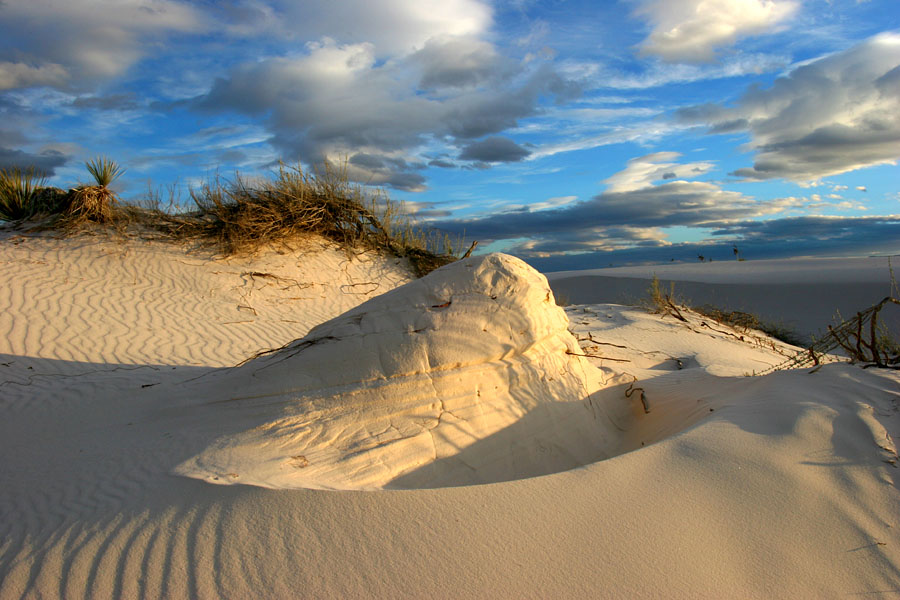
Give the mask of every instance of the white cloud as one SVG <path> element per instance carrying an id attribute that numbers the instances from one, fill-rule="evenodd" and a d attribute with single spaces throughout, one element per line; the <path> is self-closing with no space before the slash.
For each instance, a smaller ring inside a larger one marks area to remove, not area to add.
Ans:
<path id="1" fill-rule="evenodd" d="M 796 1 L 787 0 L 645 0 L 637 12 L 653 26 L 653 30 L 640 46 L 642 54 L 658 56 L 668 62 L 708 62 L 714 60 L 716 48 L 733 45 L 739 38 L 751 35 L 767 33 L 794 14 L 799 6 Z"/>
<path id="2" fill-rule="evenodd" d="M 633 142 L 644 144 L 654 142 L 681 129 L 686 129 L 687 127 L 660 121 L 649 121 L 638 124 L 611 127 L 608 131 L 591 135 L 580 134 L 564 141 L 547 143 L 534 150 L 527 160 L 534 160 L 561 153 L 588 149 L 627 142 Z"/>
<path id="3" fill-rule="evenodd" d="M 548 64 L 511 65 L 509 61 L 499 60 L 493 48 L 486 43 L 443 36 L 428 42 L 425 59 L 420 52 L 379 62 L 373 43 L 342 44 L 330 38 L 306 45 L 306 54 L 260 60 L 233 68 L 226 78 L 218 79 L 208 94 L 197 102 L 198 107 L 214 111 L 236 111 L 265 118 L 273 145 L 289 160 L 299 158 L 309 163 L 350 157 L 355 169 L 348 173 L 356 180 L 412 190 L 423 190 L 424 178 L 417 172 L 426 160 L 415 158 L 420 150 L 440 140 L 442 145 L 481 147 L 492 138 L 472 145 L 472 141 L 516 126 L 519 119 L 536 114 L 539 96 L 567 94 L 566 84 Z M 447 67 L 460 50 L 465 53 L 470 74 L 462 74 Z M 490 85 L 472 85 L 478 81 L 490 81 Z M 518 159 L 529 153 L 520 148 Z"/>
<path id="4" fill-rule="evenodd" d="M 504 211 L 518 211 L 533 212 L 557 208 L 571 204 L 579 198 L 573 194 L 569 196 L 552 197 L 542 201 L 525 204 L 503 204 Z"/>
<path id="5" fill-rule="evenodd" d="M 629 160 L 625 169 L 611 176 L 604 181 L 609 186 L 605 193 L 620 192 L 627 192 L 649 187 L 655 182 L 661 181 L 696 177 L 712 170 L 715 165 L 709 162 L 696 162 L 681 164 L 673 162 L 682 155 L 676 152 L 657 152 Z"/>
<path id="6" fill-rule="evenodd" d="M 232 34 L 244 36 L 266 35 L 303 40 L 316 39 L 326 35 L 343 44 L 370 43 L 379 57 L 410 53 L 421 48 L 429 40 L 438 36 L 477 36 L 487 31 L 492 23 L 492 11 L 488 3 L 476 0 L 342 0 L 338 3 L 328 0 L 278 0 L 267 2 L 252 0 L 232 0 L 215 4 L 218 15 Z"/>
<path id="7" fill-rule="evenodd" d="M 145 45 L 162 41 L 160 37 L 171 32 L 202 31 L 206 26 L 200 13 L 188 3 L 171 0 L 155 0 L 148 2 L 137 0 L 5 0 L 0 8 L 3 16 L 0 32 L 14 50 L 0 50 L 0 59 L 5 58 L 0 79 L 7 88 L 41 85 L 82 87 L 96 80 L 121 75 L 145 53 Z"/>
<path id="8" fill-rule="evenodd" d="M 662 247 L 672 245 L 666 239 L 667 235 L 662 229 L 654 227 L 634 227 L 623 225 L 623 226 L 581 230 L 559 238 L 543 238 L 526 240 L 512 245 L 505 251 L 528 258 L 548 257 L 572 253 L 593 252 L 606 252 L 636 247 Z"/>
<path id="9" fill-rule="evenodd" d="M 735 174 L 748 179 L 762 180 L 781 177 L 803 182 L 879 164 L 894 163 L 900 156 L 900 35 L 891 33 L 877 36 L 846 50 L 802 65 L 779 79 L 768 89 L 750 88 L 733 108 L 710 104 L 680 110 L 679 114 L 683 122 L 706 123 L 717 133 L 749 131 L 751 138 L 749 148 L 757 152 L 753 167 L 736 170 Z"/>

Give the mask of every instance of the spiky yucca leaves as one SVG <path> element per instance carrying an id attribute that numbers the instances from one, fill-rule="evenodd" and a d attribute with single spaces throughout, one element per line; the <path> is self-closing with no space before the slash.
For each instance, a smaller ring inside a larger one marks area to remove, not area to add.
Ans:
<path id="1" fill-rule="evenodd" d="M 104 157 L 99 157 L 86 162 L 85 166 L 96 182 L 94 186 L 80 186 L 72 192 L 69 204 L 64 213 L 65 224 L 69 226 L 75 226 L 85 222 L 109 223 L 115 220 L 118 201 L 115 194 L 107 187 L 125 172 L 116 162 Z"/>
<path id="2" fill-rule="evenodd" d="M 45 181 L 45 177 L 37 172 L 34 167 L 24 170 L 17 167 L 9 169 L 0 170 L 0 220 L 13 221 L 30 217 L 42 209 L 39 192 Z"/>
<path id="3" fill-rule="evenodd" d="M 89 172 L 93 176 L 98 187 L 107 187 L 114 181 L 120 177 L 125 171 L 114 161 L 105 157 L 97 157 L 86 162 L 85 165 Z"/>

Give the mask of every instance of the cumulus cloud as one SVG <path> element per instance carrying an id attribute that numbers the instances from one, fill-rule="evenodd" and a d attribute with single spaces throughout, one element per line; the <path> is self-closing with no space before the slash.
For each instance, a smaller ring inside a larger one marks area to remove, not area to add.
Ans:
<path id="1" fill-rule="evenodd" d="M 401 158 L 394 158 L 373 154 L 357 153 L 351 157 L 343 168 L 350 180 L 364 182 L 368 185 L 385 186 L 404 191 L 417 192 L 426 190 L 425 177 L 416 171 L 422 169 L 423 165 L 416 163 L 410 163 Z M 331 162 L 325 158 L 326 163 Z"/>
<path id="2" fill-rule="evenodd" d="M 429 161 L 428 166 L 448 169 L 455 168 L 458 166 L 452 162 L 442 158 L 437 158 Z"/>
<path id="3" fill-rule="evenodd" d="M 419 84 L 422 89 L 460 88 L 477 86 L 497 79 L 502 80 L 517 72 L 519 68 L 514 62 L 500 55 L 492 44 L 475 38 L 442 35 L 426 42 L 423 48 L 411 56 L 411 62 L 420 66 L 423 74 Z"/>
<path id="4" fill-rule="evenodd" d="M 483 140 L 471 143 L 465 147 L 459 155 L 459 159 L 486 162 L 515 162 L 523 160 L 530 154 L 529 150 L 520 146 L 509 138 L 498 136 L 493 136 Z"/>
<path id="5" fill-rule="evenodd" d="M 234 67 L 227 76 L 216 80 L 208 94 L 196 100 L 194 107 L 209 111 L 235 111 L 264 118 L 273 145 L 288 158 L 314 163 L 360 154 L 367 157 L 368 165 L 358 159 L 349 174 L 360 182 L 385 184 L 402 189 L 422 189 L 424 178 L 419 174 L 415 152 L 434 140 L 452 139 L 465 142 L 516 126 L 518 120 L 536 113 L 538 99 L 545 94 L 567 94 L 573 92 L 548 64 L 512 69 L 485 49 L 467 57 L 473 61 L 480 57 L 486 60 L 475 79 L 491 79 L 491 86 L 472 86 L 446 69 L 449 62 L 434 59 L 443 50 L 450 56 L 460 48 L 446 35 L 429 46 L 430 59 L 425 61 L 416 53 L 384 62 L 378 60 L 372 43 L 342 44 L 328 38 L 307 45 L 304 55 L 271 58 Z M 492 143 L 494 152 L 489 160 L 511 159 L 524 150 Z M 419 80 L 442 84 L 434 94 L 420 88 Z M 382 157 L 382 163 L 376 165 L 372 157 Z M 465 40 L 462 47 L 470 48 L 470 40 Z M 408 160 L 406 167 L 395 159 Z"/>
<path id="6" fill-rule="evenodd" d="M 900 156 L 900 34 L 882 34 L 846 50 L 800 66 L 779 79 L 768 89 L 750 88 L 732 108 L 713 104 L 697 106 L 678 111 L 683 122 L 707 124 L 713 133 L 748 131 L 751 137 L 749 148 L 757 152 L 753 167 L 739 169 L 733 174 L 751 180 L 785 178 L 796 181 L 812 180 L 874 165 L 895 162 Z"/>
<path id="7" fill-rule="evenodd" d="M 600 231 L 604 228 L 625 226 L 636 227 L 707 226 L 712 224 L 780 212 L 784 207 L 777 202 L 758 202 L 737 192 L 723 190 L 714 184 L 704 182 L 674 181 L 640 189 L 621 192 L 605 192 L 589 200 L 554 210 L 506 212 L 473 219 L 436 223 L 435 227 L 460 232 L 465 231 L 466 235 L 480 239 L 510 239 L 521 237 L 567 234 L 582 230 Z"/>
<path id="8" fill-rule="evenodd" d="M 35 168 L 38 172 L 48 177 L 54 176 L 57 168 L 64 166 L 70 158 L 58 148 L 44 147 L 36 151 L 27 151 L 20 148 L 30 146 L 28 137 L 20 130 L 12 129 L 0 129 L 0 169 L 18 168 L 23 169 Z M 0 107 L 0 115 L 7 117 L 12 116 Z M 13 120 L 7 118 L 7 123 Z M 12 111 L 13 116 L 16 111 Z"/>
<path id="9" fill-rule="evenodd" d="M 528 240 L 515 244 L 508 249 L 509 252 L 528 259 L 535 258 L 546 258 L 563 254 L 604 253 L 633 248 L 648 248 L 663 247 L 671 245 L 666 239 L 665 233 L 660 228 L 648 228 L 625 226 L 605 227 L 598 231 L 577 231 L 564 237 L 535 239 Z"/>
<path id="10" fill-rule="evenodd" d="M 668 62 L 708 62 L 714 60 L 716 48 L 733 45 L 739 38 L 751 35 L 767 33 L 790 17 L 799 7 L 799 3 L 792 0 L 645 0 L 636 12 L 654 27 L 650 34 L 640 45 L 641 54 L 657 56 Z"/>
<path id="11" fill-rule="evenodd" d="M 5 0 L 1 6 L 0 32 L 7 42 L 0 52 L 0 90 L 44 85 L 56 87 L 83 87 L 102 79 L 121 75 L 145 53 L 144 44 L 159 41 L 160 37 L 172 32 L 203 31 L 207 25 L 203 17 L 190 3 L 173 0 L 156 0 L 149 2 L 134 0 L 74 0 L 39 2 L 31 0 Z"/>

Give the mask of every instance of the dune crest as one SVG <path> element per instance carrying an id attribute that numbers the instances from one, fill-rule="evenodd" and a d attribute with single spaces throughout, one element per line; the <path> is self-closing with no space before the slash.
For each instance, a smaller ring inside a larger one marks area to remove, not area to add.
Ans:
<path id="1" fill-rule="evenodd" d="M 204 397 L 227 397 L 245 406 L 246 431 L 221 437 L 202 453 L 177 467 L 177 473 L 218 483 L 242 483 L 277 488 L 374 489 L 389 487 L 437 487 L 517 479 L 571 468 L 619 453 L 621 431 L 615 424 L 629 419 L 628 402 L 621 398 L 602 402 L 591 396 L 603 386 L 599 371 L 583 359 L 564 310 L 556 306 L 546 278 L 517 258 L 493 254 L 460 261 L 376 298 L 312 329 L 307 336 L 273 353 L 251 361 L 214 382 Z"/>

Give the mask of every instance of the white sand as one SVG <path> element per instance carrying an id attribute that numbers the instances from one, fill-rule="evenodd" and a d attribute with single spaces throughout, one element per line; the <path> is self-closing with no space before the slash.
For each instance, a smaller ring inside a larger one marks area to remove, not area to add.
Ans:
<path id="1" fill-rule="evenodd" d="M 827 326 L 836 324 L 877 303 L 892 293 L 891 268 L 900 279 L 900 256 L 888 257 L 826 258 L 808 258 L 773 260 L 721 261 L 714 262 L 652 265 L 547 273 L 555 294 L 573 304 L 606 303 L 635 304 L 646 298 L 650 282 L 656 276 L 659 280 L 667 293 L 674 282 L 675 297 L 694 306 L 710 305 L 722 309 L 753 313 L 769 323 L 792 331 L 806 341 L 827 335 Z M 893 307 L 883 314 L 893 328 L 900 329 L 900 309 Z"/>
<path id="2" fill-rule="evenodd" d="M 332 250 L 224 261 L 144 242 L 117 244 L 95 240 L 0 240 L 0 408 L 0 597 L 168 597 L 775 598 L 892 597 L 900 588 L 900 497 L 893 439 L 899 432 L 900 376 L 891 372 L 839 364 L 760 377 L 743 376 L 782 361 L 792 348 L 765 338 L 666 318 L 618 305 L 574 306 L 563 312 L 547 301 L 544 278 L 512 258 L 473 259 L 381 297 L 406 279 L 396 263 L 368 257 L 351 261 Z M 263 349 L 280 346 L 309 333 L 316 344 L 297 343 L 235 369 L 223 369 Z M 635 377 L 652 411 L 645 415 L 638 393 L 624 397 Z M 488 397 L 477 394 L 485 381 L 498 388 Z M 370 298 L 353 312 L 322 324 Z M 563 329 L 566 314 L 575 337 Z"/>

